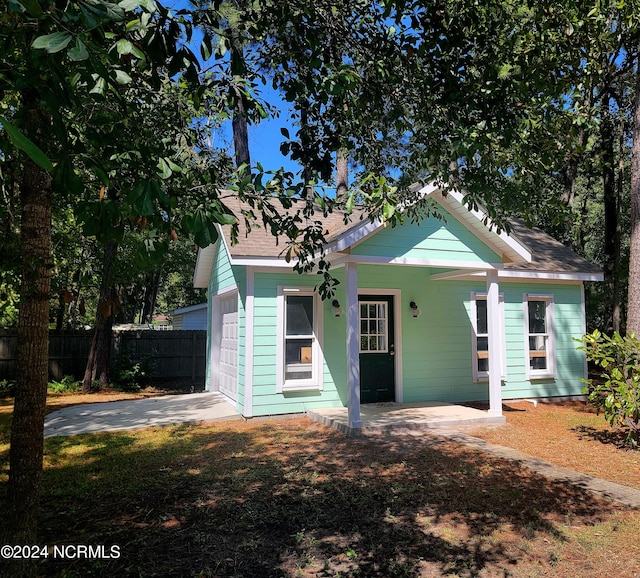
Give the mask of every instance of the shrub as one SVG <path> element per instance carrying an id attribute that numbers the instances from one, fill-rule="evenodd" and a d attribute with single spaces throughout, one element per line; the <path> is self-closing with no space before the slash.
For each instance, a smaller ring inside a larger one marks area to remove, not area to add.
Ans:
<path id="1" fill-rule="evenodd" d="M 155 362 L 153 358 L 149 356 L 144 356 L 139 360 L 134 362 L 127 354 L 119 354 L 116 360 L 115 369 L 115 376 L 113 384 L 114 388 L 127 392 L 132 392 L 137 391 L 148 383 L 152 376 L 155 368 Z"/>
<path id="2" fill-rule="evenodd" d="M 81 382 L 76 380 L 71 376 L 65 376 L 59 381 L 53 381 L 49 382 L 48 387 L 48 391 L 55 393 L 72 393 L 80 391 L 81 387 Z"/>
<path id="3" fill-rule="evenodd" d="M 0 397 L 13 397 L 14 393 L 14 389 L 15 383 L 9 380 L 4 379 L 0 381 Z"/>
<path id="4" fill-rule="evenodd" d="M 597 408 L 598 413 L 602 410 L 605 418 L 611 426 L 628 429 L 626 440 L 632 447 L 637 447 L 640 440 L 640 343 L 633 333 L 622 338 L 617 332 L 610 337 L 595 331 L 582 337 L 580 349 L 586 353 L 587 360 L 594 363 L 602 369 L 601 379 L 596 380 L 592 379 L 584 380 L 588 385 L 583 391 L 588 394 L 588 401 Z"/>

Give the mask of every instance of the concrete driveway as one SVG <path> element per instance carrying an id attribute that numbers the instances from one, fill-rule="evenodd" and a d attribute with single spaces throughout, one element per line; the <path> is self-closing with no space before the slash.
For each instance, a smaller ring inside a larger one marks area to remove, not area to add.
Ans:
<path id="1" fill-rule="evenodd" d="M 181 395 L 172 395 L 142 399 L 77 405 L 61 409 L 46 416 L 44 432 L 46 437 L 61 436 L 102 431 L 128 430 L 160 425 L 239 419 L 240 415 L 228 401 L 218 393 L 205 392 Z"/>

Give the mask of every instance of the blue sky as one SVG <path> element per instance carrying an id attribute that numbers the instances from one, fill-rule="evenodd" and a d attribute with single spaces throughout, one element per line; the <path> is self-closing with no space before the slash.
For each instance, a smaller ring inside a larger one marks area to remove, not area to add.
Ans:
<path id="1" fill-rule="evenodd" d="M 276 170 L 283 167 L 287 170 L 295 173 L 300 170 L 300 166 L 289 158 L 282 155 L 280 151 L 280 145 L 285 139 L 281 133 L 281 128 L 287 128 L 293 135 L 294 129 L 288 119 L 287 106 L 275 91 L 269 88 L 265 88 L 261 92 L 260 97 L 280 110 L 280 118 L 265 119 L 257 125 L 249 125 L 248 131 L 249 139 L 249 147 L 252 165 L 260 162 L 265 170 Z M 232 143 L 231 123 L 227 122 L 226 130 L 230 143 Z"/>
<path id="2" fill-rule="evenodd" d="M 287 104 L 282 99 L 278 93 L 269 86 L 264 86 L 259 89 L 259 98 L 267 102 L 280 111 L 280 117 L 263 120 L 259 125 L 249 125 L 248 130 L 250 155 L 252 166 L 261 163 L 265 171 L 276 170 L 284 167 L 287 171 L 298 173 L 301 169 L 300 165 L 289 158 L 282 155 L 280 151 L 280 144 L 285 140 L 281 133 L 281 128 L 287 128 L 292 135 L 295 129 L 288 120 Z M 213 144 L 217 147 L 226 148 L 229 154 L 233 155 L 233 140 L 231 122 L 229 121 L 224 125 L 220 134 L 213 134 Z M 189 0 L 169 0 L 164 4 L 169 8 L 177 10 L 191 7 Z M 200 55 L 199 45 L 202 35 L 195 31 L 191 44 L 191 48 L 195 54 Z"/>

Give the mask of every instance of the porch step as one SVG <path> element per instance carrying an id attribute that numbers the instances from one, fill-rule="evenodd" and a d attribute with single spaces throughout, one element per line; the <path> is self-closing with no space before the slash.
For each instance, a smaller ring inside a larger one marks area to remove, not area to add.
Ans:
<path id="1" fill-rule="evenodd" d="M 344 407 L 338 408 L 324 408 L 308 410 L 307 415 L 311 419 L 349 435 L 373 433 L 380 433 L 407 430 L 431 429 L 464 425 L 472 425 L 501 424 L 506 422 L 506 418 L 502 416 L 492 416 L 484 411 L 464 406 L 442 402 L 421 402 L 417 403 L 386 403 L 361 405 L 361 412 L 362 428 L 355 429 L 348 426 L 348 409 Z"/>

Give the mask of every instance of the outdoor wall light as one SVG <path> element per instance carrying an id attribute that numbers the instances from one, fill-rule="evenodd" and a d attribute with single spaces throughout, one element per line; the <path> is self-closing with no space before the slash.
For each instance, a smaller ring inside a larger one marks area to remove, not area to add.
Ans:
<path id="1" fill-rule="evenodd" d="M 342 312 L 339 301 L 335 298 L 332 302 L 333 313 L 334 317 L 340 317 L 342 313 Z"/>
<path id="2" fill-rule="evenodd" d="M 419 317 L 421 313 L 420 309 L 414 301 L 411 301 L 409 305 L 411 310 L 411 315 L 415 318 Z"/>

